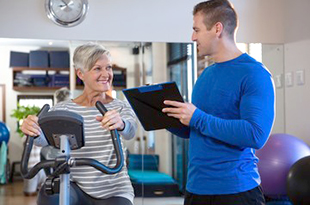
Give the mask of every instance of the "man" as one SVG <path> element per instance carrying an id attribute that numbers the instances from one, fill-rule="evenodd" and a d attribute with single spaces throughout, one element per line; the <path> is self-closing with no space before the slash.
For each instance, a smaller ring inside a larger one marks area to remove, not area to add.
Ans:
<path id="1" fill-rule="evenodd" d="M 163 101 L 169 108 L 164 108 L 163 112 L 180 120 L 181 124 L 187 125 L 186 130 L 169 130 L 178 136 L 189 138 L 189 153 L 188 176 L 184 205 L 204 204 L 233 205 L 265 204 L 265 200 L 260 186 L 261 182 L 257 167 L 258 159 L 255 155 L 255 149 L 260 149 L 267 142 L 274 120 L 274 90 L 273 81 L 269 72 L 262 64 L 237 48 L 235 39 L 238 22 L 237 15 L 231 3 L 226 0 L 211 0 L 195 5 L 193 13 L 193 29 L 192 40 L 197 43 L 198 52 L 199 56 L 209 56 L 215 63 L 205 69 L 198 79 L 193 89 L 192 98 L 192 103 L 183 103 L 172 101 Z"/>

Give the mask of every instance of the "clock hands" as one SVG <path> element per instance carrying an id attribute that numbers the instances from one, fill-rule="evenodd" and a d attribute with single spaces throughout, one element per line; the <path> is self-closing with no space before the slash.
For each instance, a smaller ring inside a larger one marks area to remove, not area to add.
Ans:
<path id="1" fill-rule="evenodd" d="M 74 3 L 72 0 L 69 0 L 71 1 L 67 4 L 68 6 Z"/>
<path id="2" fill-rule="evenodd" d="M 64 9 L 69 5 L 63 0 L 60 1 L 65 4 L 60 4 L 59 6 L 62 11 Z"/>
<path id="3" fill-rule="evenodd" d="M 59 7 L 63 7 L 69 5 L 63 0 L 60 1 L 66 5 L 59 5 Z"/>
<path id="4" fill-rule="evenodd" d="M 63 0 L 61 0 L 63 4 L 64 2 L 64 5 L 59 5 L 60 9 L 63 10 L 68 7 L 71 7 L 69 6 L 75 3 L 71 0 L 70 1 L 69 3 L 65 3 L 67 2 Z"/>

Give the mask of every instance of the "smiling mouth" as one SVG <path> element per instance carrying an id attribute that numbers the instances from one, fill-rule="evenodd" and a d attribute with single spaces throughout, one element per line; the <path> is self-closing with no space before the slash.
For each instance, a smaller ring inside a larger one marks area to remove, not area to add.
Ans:
<path id="1" fill-rule="evenodd" d="M 108 84 L 109 82 L 109 80 L 99 80 L 96 82 L 103 84 Z"/>

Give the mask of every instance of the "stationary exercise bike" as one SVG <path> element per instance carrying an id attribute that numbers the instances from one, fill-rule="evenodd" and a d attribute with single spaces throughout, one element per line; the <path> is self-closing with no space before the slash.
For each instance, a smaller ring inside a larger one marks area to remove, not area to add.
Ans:
<path id="1" fill-rule="evenodd" d="M 59 111 L 52 111 L 48 112 L 50 106 L 45 104 L 38 114 L 38 122 L 43 132 L 48 143 L 49 144 L 59 149 L 62 155 L 52 160 L 47 160 L 39 162 L 32 168 L 28 171 L 28 164 L 30 153 L 32 149 L 34 138 L 27 136 L 26 144 L 23 152 L 21 164 L 21 173 L 24 179 L 32 179 L 42 168 L 53 168 L 53 172 L 52 175 L 48 176 L 43 187 L 45 187 L 45 192 L 47 195 L 51 195 L 59 193 L 59 205 L 70 205 L 70 167 L 77 166 L 90 166 L 106 174 L 114 174 L 118 172 L 122 169 L 124 162 L 124 158 L 120 140 L 118 133 L 115 129 L 111 131 L 112 140 L 116 154 L 117 162 L 113 168 L 108 167 L 96 160 L 87 158 L 72 158 L 70 155 L 70 150 L 74 150 L 83 147 L 85 143 L 84 136 L 83 118 L 76 113 L 63 110 Z M 96 106 L 99 111 L 103 115 L 108 111 L 101 102 L 97 100 Z"/>

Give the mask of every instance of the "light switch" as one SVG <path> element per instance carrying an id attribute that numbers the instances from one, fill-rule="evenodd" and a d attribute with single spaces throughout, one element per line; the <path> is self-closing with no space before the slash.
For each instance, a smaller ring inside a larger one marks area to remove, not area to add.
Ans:
<path id="1" fill-rule="evenodd" d="M 280 75 L 275 75 L 275 80 L 274 78 L 275 82 L 275 87 L 278 88 L 282 88 L 282 74 L 278 74 Z"/>
<path id="2" fill-rule="evenodd" d="M 299 85 L 304 85 L 305 81 L 304 75 L 304 71 L 302 70 L 298 70 L 300 71 L 296 71 L 296 84 Z"/>
<path id="3" fill-rule="evenodd" d="M 292 87 L 293 85 L 293 73 L 291 72 L 289 72 L 285 74 L 285 79 L 286 87 Z"/>

